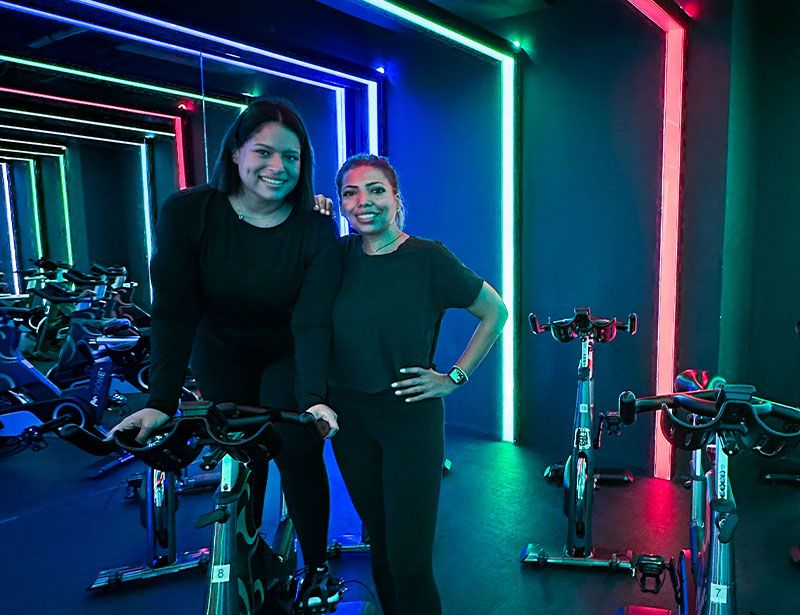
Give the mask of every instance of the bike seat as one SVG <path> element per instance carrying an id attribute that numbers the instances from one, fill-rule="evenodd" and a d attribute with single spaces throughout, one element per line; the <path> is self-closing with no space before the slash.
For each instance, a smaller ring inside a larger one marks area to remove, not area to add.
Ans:
<path id="1" fill-rule="evenodd" d="M 73 292 L 56 283 L 47 283 L 41 288 L 32 289 L 32 293 L 49 301 L 56 304 L 77 303 L 88 300 L 81 294 Z"/>
<path id="2" fill-rule="evenodd" d="M 33 261 L 33 264 L 40 269 L 47 271 L 57 271 L 61 269 L 68 269 L 72 266 L 67 263 L 62 262 L 58 262 L 42 257 Z"/>
<path id="3" fill-rule="evenodd" d="M 31 314 L 34 310 L 30 308 L 18 307 L 12 307 L 0 306 L 0 318 L 6 319 L 23 318 Z"/>
<path id="4" fill-rule="evenodd" d="M 90 272 L 109 277 L 119 277 L 127 275 L 127 270 L 124 266 L 118 265 L 113 265 L 105 266 L 95 263 L 90 266 Z"/>
<path id="5" fill-rule="evenodd" d="M 103 328 L 103 334 L 107 335 L 137 337 L 140 335 L 140 331 L 127 319 L 123 318 L 118 318 L 107 323 Z"/>
<path id="6" fill-rule="evenodd" d="M 86 274 L 83 273 L 74 269 L 70 269 L 65 273 L 64 277 L 78 286 L 89 286 L 94 287 L 105 283 L 103 279 L 99 277 Z"/>

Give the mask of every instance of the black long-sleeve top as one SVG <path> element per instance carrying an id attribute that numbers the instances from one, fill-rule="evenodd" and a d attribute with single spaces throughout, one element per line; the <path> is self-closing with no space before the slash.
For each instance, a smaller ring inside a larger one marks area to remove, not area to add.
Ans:
<path id="1" fill-rule="evenodd" d="M 202 186 L 171 195 L 159 212 L 151 273 L 154 296 L 151 336 L 150 406 L 174 415 L 197 330 L 227 349 L 266 363 L 296 355 L 295 394 L 301 411 L 326 400 L 326 377 L 330 348 L 330 315 L 341 276 L 341 253 L 334 221 L 315 212 L 294 207 L 286 220 L 274 228 L 258 228 L 239 219 L 225 194 L 209 186 Z"/>

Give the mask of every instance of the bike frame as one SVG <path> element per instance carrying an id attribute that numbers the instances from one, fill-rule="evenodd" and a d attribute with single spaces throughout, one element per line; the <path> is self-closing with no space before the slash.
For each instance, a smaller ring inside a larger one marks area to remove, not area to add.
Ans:
<path id="1" fill-rule="evenodd" d="M 696 596 L 695 604 L 689 606 L 688 614 L 681 607 L 681 615 L 737 615 L 733 534 L 726 540 L 720 539 L 721 529 L 729 520 L 728 516 L 736 508 L 729 476 L 729 457 L 721 445 L 721 436 L 715 433 L 712 442 L 704 448 L 713 462 L 712 468 L 701 477 L 703 448 L 693 451 L 691 464 L 692 480 L 692 515 L 690 525 L 690 538 L 693 581 L 682 576 L 683 593 L 693 582 Z"/>
<path id="2" fill-rule="evenodd" d="M 594 340 L 588 335 L 582 335 L 580 339 L 581 343 L 581 355 L 578 366 L 578 379 L 575 414 L 574 418 L 572 451 L 564 473 L 565 503 L 565 511 L 568 521 L 566 546 L 565 550 L 569 555 L 582 557 L 591 555 L 592 549 L 591 521 L 594 487 L 594 472 L 595 468 L 593 438 L 594 414 L 594 387 L 593 368 Z"/>
<path id="3" fill-rule="evenodd" d="M 265 541 L 254 518 L 250 492 L 249 470 L 244 463 L 237 461 L 226 455 L 222 461 L 220 490 L 215 496 L 215 503 L 219 512 L 214 528 L 208 588 L 204 615 L 255 615 L 265 612 L 290 615 L 291 611 L 296 587 L 296 580 L 291 576 L 285 561 L 291 557 L 289 553 L 277 554 Z M 293 527 L 289 527 L 288 536 L 293 537 L 283 541 L 287 550 L 294 550 Z M 276 536 L 286 536 L 284 523 L 291 523 L 286 516 L 279 524 Z M 266 588 L 262 582 L 270 578 L 271 584 Z"/>

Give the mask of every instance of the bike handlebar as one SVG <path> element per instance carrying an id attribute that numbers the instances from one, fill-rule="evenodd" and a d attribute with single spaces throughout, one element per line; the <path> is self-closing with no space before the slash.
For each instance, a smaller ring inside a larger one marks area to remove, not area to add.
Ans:
<path id="1" fill-rule="evenodd" d="M 603 343 L 612 341 L 616 336 L 617 330 L 628 331 L 632 336 L 636 334 L 638 326 L 638 316 L 634 313 L 630 313 L 626 321 L 620 321 L 616 317 L 608 318 L 593 317 L 589 307 L 576 307 L 572 318 L 553 321 L 549 318 L 547 323 L 541 324 L 534 313 L 529 314 L 529 321 L 532 333 L 536 335 L 549 331 L 557 341 L 565 343 L 586 335 L 599 342 Z"/>
<path id="2" fill-rule="evenodd" d="M 103 439 L 75 425 L 68 425 L 58 430 L 61 437 L 90 454 L 104 456 L 120 448 L 128 451 L 151 467 L 165 471 L 177 471 L 193 462 L 198 456 L 205 445 L 222 450 L 236 459 L 248 463 L 258 458 L 267 459 L 276 456 L 282 447 L 282 439 L 274 428 L 274 423 L 314 424 L 318 420 L 309 413 L 294 413 L 281 410 L 225 403 L 217 405 L 209 402 L 188 402 L 183 404 L 181 416 L 173 417 L 153 432 L 145 445 L 135 442 L 136 430 L 116 431 L 113 439 Z M 317 425 L 320 434 L 324 437 L 322 426 Z"/>
<path id="3" fill-rule="evenodd" d="M 629 390 L 620 394 L 618 408 L 620 419 L 626 425 L 632 424 L 638 414 L 661 410 L 661 431 L 673 446 L 687 450 L 692 450 L 705 446 L 713 434 L 723 434 L 727 453 L 732 454 L 742 448 L 750 448 L 765 456 L 784 454 L 795 447 L 800 441 L 800 408 L 790 406 L 754 396 L 755 386 L 722 383 L 721 387 L 691 391 L 681 391 L 659 396 L 637 397 Z"/>

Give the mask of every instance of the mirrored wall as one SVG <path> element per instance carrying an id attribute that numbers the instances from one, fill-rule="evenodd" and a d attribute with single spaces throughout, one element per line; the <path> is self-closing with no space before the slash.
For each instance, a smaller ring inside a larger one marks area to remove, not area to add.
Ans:
<path id="1" fill-rule="evenodd" d="M 7 4 L 0 8 L 0 196 L 4 213 L 0 228 L 0 267 L 10 291 L 20 286 L 19 272 L 40 256 L 73 264 L 80 271 L 94 263 L 124 265 L 143 289 L 136 301 L 149 303 L 148 260 L 152 251 L 152 234 L 160 204 L 174 191 L 207 182 L 226 129 L 252 99 L 270 94 L 294 102 L 307 123 L 316 158 L 316 191 L 333 194 L 336 168 L 350 152 L 378 149 L 378 82 L 229 41 L 210 41 L 199 33 L 178 35 L 166 24 L 145 23 L 100 10 L 68 6 L 55 11 Z"/>

